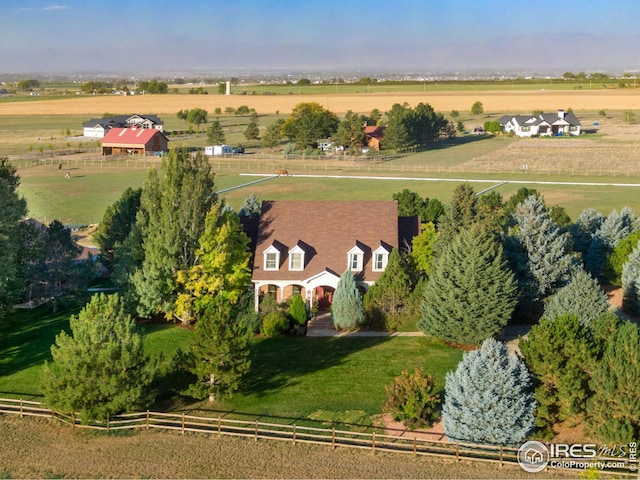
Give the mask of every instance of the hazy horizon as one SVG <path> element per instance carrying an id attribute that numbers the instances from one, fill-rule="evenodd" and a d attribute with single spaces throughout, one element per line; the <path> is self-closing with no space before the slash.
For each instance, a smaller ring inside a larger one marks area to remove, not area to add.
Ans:
<path id="1" fill-rule="evenodd" d="M 633 1 L 598 2 L 589 0 L 559 4 L 536 4 L 416 0 L 354 2 L 322 1 L 311 2 L 246 0 L 242 1 L 168 0 L 120 5 L 91 3 L 77 0 L 60 1 L 26 0 L 4 8 L 0 15 L 0 73 L 142 72 L 189 71 L 354 71 L 406 71 L 410 72 L 548 70 L 640 70 L 640 35 L 637 28 L 640 12 Z"/>

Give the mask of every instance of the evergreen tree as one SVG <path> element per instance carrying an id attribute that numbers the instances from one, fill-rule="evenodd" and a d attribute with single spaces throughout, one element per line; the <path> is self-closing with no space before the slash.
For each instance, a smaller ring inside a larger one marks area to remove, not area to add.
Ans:
<path id="1" fill-rule="evenodd" d="M 115 253 L 116 247 L 122 244 L 128 236 L 136 220 L 137 213 L 140 207 L 141 187 L 135 190 L 129 187 L 115 203 L 108 207 L 93 237 L 94 242 L 100 247 L 100 255 L 103 262 L 107 267 L 112 268 L 116 262 Z"/>
<path id="2" fill-rule="evenodd" d="M 517 207 L 531 196 L 540 196 L 536 189 L 530 189 L 526 187 L 521 187 L 518 191 L 507 200 L 505 204 L 505 214 L 510 215 L 515 211 Z"/>
<path id="3" fill-rule="evenodd" d="M 221 145 L 226 142 L 226 138 L 220 122 L 217 117 L 211 124 L 207 132 L 207 142 L 212 145 Z"/>
<path id="4" fill-rule="evenodd" d="M 444 217 L 439 224 L 440 235 L 439 246 L 449 244 L 458 232 L 469 227 L 479 220 L 477 205 L 477 198 L 470 184 L 464 183 L 457 186 L 454 190 L 451 202 Z"/>
<path id="5" fill-rule="evenodd" d="M 136 224 L 139 230 L 144 256 L 140 266 L 129 277 L 137 296 L 137 313 L 143 317 L 163 313 L 168 319 L 172 317 L 178 291 L 176 282 L 178 271 L 188 271 L 196 262 L 196 251 L 199 245 L 199 240 L 205 228 L 205 218 L 217 198 L 214 189 L 213 175 L 207 159 L 201 152 L 193 156 L 185 148 L 171 151 L 162 161 L 164 176 L 161 181 L 155 170 L 150 171 L 149 176 L 143 187 L 140 210 Z"/>
<path id="6" fill-rule="evenodd" d="M 638 326 L 630 322 L 624 322 L 608 341 L 604 352 L 593 373 L 590 383 L 590 388 L 594 393 L 588 404 L 588 422 L 591 428 L 602 441 L 624 444 L 637 440 L 640 436 L 640 361 L 640 337 Z"/>
<path id="7" fill-rule="evenodd" d="M 521 299 L 524 305 L 529 305 L 547 297 L 566 284 L 575 266 L 574 260 L 570 254 L 569 237 L 567 233 L 561 233 L 558 227 L 552 221 L 541 197 L 533 195 L 517 206 L 513 214 L 516 225 L 510 229 L 510 234 L 507 238 L 505 244 L 506 251 L 519 283 Z"/>
<path id="8" fill-rule="evenodd" d="M 363 126 L 365 122 L 364 116 L 355 113 L 349 110 L 338 126 L 336 133 L 332 136 L 332 142 L 337 146 L 345 146 L 351 155 L 359 153 L 362 147 L 366 145 L 366 135 Z"/>
<path id="9" fill-rule="evenodd" d="M 434 392 L 436 383 L 434 377 L 424 373 L 423 368 L 417 368 L 413 374 L 406 370 L 399 376 L 395 378 L 393 384 L 386 386 L 387 400 L 383 410 L 389 412 L 395 421 L 402 421 L 410 429 L 425 427 L 430 427 L 437 418 L 440 404 L 440 395 Z"/>
<path id="10" fill-rule="evenodd" d="M 261 143 L 263 147 L 269 148 L 273 151 L 275 147 L 279 146 L 281 144 L 282 140 L 281 132 L 283 120 L 281 119 L 277 121 L 267 126 L 267 127 L 263 134 Z"/>
<path id="11" fill-rule="evenodd" d="M 394 104 L 390 112 L 387 113 L 388 120 L 384 135 L 384 139 L 382 141 L 382 147 L 386 150 L 391 150 L 400 151 L 410 147 L 411 145 L 411 141 L 408 130 L 406 126 L 405 119 L 407 115 L 408 106 L 403 106 L 399 104 Z"/>
<path id="12" fill-rule="evenodd" d="M 640 223 L 638 219 L 628 207 L 624 207 L 619 214 L 615 209 L 608 215 L 594 235 L 585 256 L 585 268 L 598 279 L 604 279 L 604 273 L 603 269 L 605 260 L 608 254 L 612 252 L 616 245 L 630 234 L 640 229 Z"/>
<path id="13" fill-rule="evenodd" d="M 510 318 L 516 303 L 516 283 L 503 255 L 502 246 L 492 233 L 479 225 L 475 225 L 468 229 L 461 231 L 449 244 L 444 246 L 441 254 L 433 264 L 425 287 L 421 318 L 418 322 L 418 326 L 424 333 L 455 342 L 478 344 L 487 338 L 500 332 Z"/>
<path id="14" fill-rule="evenodd" d="M 591 275 L 580 268 L 574 272 L 568 284 L 560 289 L 552 296 L 546 302 L 543 316 L 551 320 L 563 315 L 575 315 L 584 326 L 591 326 L 592 322 L 609 310 L 609 303 L 607 295 L 601 290 L 599 284 Z"/>
<path id="15" fill-rule="evenodd" d="M 424 223 L 425 212 L 429 199 L 423 199 L 419 194 L 408 189 L 404 189 L 402 192 L 394 193 L 391 198 L 396 201 L 398 206 L 398 216 L 418 216 Z"/>
<path id="16" fill-rule="evenodd" d="M 571 235 L 574 250 L 580 253 L 584 263 L 584 258 L 588 250 L 595 232 L 599 229 L 604 221 L 604 217 L 594 209 L 585 209 L 580 215 L 575 223 L 570 226 L 568 230 Z"/>
<path id="17" fill-rule="evenodd" d="M 336 132 L 339 124 L 339 119 L 335 114 L 325 109 L 318 102 L 304 102 L 296 105 L 292 111 L 291 115 L 286 119 L 282 125 L 282 133 L 295 143 L 297 149 L 302 150 L 314 145 L 318 139 L 329 138 Z"/>
<path id="18" fill-rule="evenodd" d="M 63 331 L 57 335 L 55 344 L 51 348 L 53 362 L 43 367 L 41 386 L 48 407 L 68 413 L 81 412 L 83 423 L 96 419 L 104 420 L 110 415 L 147 406 L 151 401 L 149 387 L 154 378 L 156 366 L 144 352 L 142 337 L 137 333 L 134 321 L 124 313 L 118 294 L 107 296 L 100 294 L 93 297 L 77 316 L 73 314 L 70 319 L 71 336 Z"/>
<path id="19" fill-rule="evenodd" d="M 483 342 L 480 349 L 465 353 L 455 372 L 447 373 L 445 387 L 445 400 L 442 411 L 446 436 L 452 441 L 472 443 L 510 445 L 520 443 L 536 429 L 534 416 L 535 404 L 531 390 L 531 378 L 526 366 L 517 356 L 509 354 L 505 345 L 490 337 Z"/>
<path id="20" fill-rule="evenodd" d="M 564 315 L 553 319 L 543 318 L 529 332 L 526 339 L 521 339 L 519 347 L 530 371 L 537 378 L 536 399 L 539 405 L 536 412 L 536 423 L 544 435 L 552 435 L 552 426 L 559 421 L 569 421 L 577 424 L 585 412 L 587 400 L 591 394 L 589 382 L 598 352 L 598 345 L 594 338 L 592 329 L 582 324 L 575 315 Z"/>
<path id="21" fill-rule="evenodd" d="M 206 306 L 196 325 L 191 353 L 193 360 L 191 371 L 196 377 L 196 382 L 189 387 L 188 394 L 199 399 L 208 398 L 211 403 L 222 397 L 229 397 L 239 388 L 242 378 L 250 369 L 250 361 L 249 357 L 251 341 L 251 333 L 246 324 L 233 320 L 231 305 L 219 295 Z"/>
<path id="22" fill-rule="evenodd" d="M 350 270 L 346 270 L 341 276 L 334 294 L 331 309 L 331 314 L 334 326 L 337 329 L 351 330 L 360 327 L 364 322 L 364 314 L 363 310 L 362 297 L 356 286 L 355 279 Z"/>
<path id="23" fill-rule="evenodd" d="M 239 212 L 239 217 L 244 217 L 259 216 L 261 212 L 262 203 L 256 194 L 251 194 L 245 199 L 241 208 Z"/>
<path id="24" fill-rule="evenodd" d="M 18 257 L 21 249 L 20 232 L 20 223 L 27 213 L 27 203 L 17 192 L 20 183 L 20 179 L 14 166 L 10 164 L 7 157 L 0 157 L 0 273 L 0 314 L 4 313 L 12 307 L 19 298 L 22 289 L 17 286 L 22 283 L 20 279 L 20 265 Z"/>
<path id="25" fill-rule="evenodd" d="M 56 219 L 43 231 L 43 253 L 36 275 L 31 281 L 38 284 L 45 298 L 52 298 L 52 308 L 55 313 L 60 303 L 65 299 L 78 295 L 83 295 L 93 273 L 93 264 L 89 262 L 78 262 L 78 257 L 82 249 L 74 242 L 70 230 Z"/>
<path id="26" fill-rule="evenodd" d="M 617 286 L 622 286 L 622 281 L 621 277 L 623 268 L 632 252 L 637 246 L 640 240 L 640 230 L 630 234 L 625 238 L 618 242 L 609 255 L 608 254 L 603 265 L 603 271 L 609 284 Z"/>
<path id="27" fill-rule="evenodd" d="M 189 323 L 201 313 L 213 299 L 219 297 L 229 304 L 236 304 L 251 281 L 249 241 L 240 224 L 238 216 L 232 212 L 225 213 L 219 216 L 218 206 L 214 203 L 205 220 L 205 229 L 199 240 L 199 246 L 195 254 L 195 262 L 188 270 L 182 270 L 177 273 L 177 283 L 182 288 L 177 297 L 174 315 L 184 323 Z"/>
<path id="28" fill-rule="evenodd" d="M 251 115 L 250 121 L 247 126 L 244 132 L 244 136 L 248 141 L 257 140 L 259 139 L 259 135 L 258 116 L 256 112 Z"/>
<path id="29" fill-rule="evenodd" d="M 634 315 L 640 315 L 640 241 L 628 258 L 623 268 L 621 278 L 623 293 L 623 308 Z"/>
<path id="30" fill-rule="evenodd" d="M 442 217 L 445 215 L 445 209 L 443 204 L 437 198 L 431 198 L 428 202 L 426 207 L 424 211 L 424 217 L 422 220 L 425 222 L 431 222 L 437 225 Z"/>
<path id="31" fill-rule="evenodd" d="M 390 253 L 385 270 L 377 281 L 368 290 L 364 297 L 364 307 L 367 321 L 371 326 L 384 328 L 388 330 L 395 330 L 402 322 L 404 318 L 404 312 L 409 303 L 413 286 L 411 277 L 408 272 L 408 267 L 398 251 L 395 247 Z"/>

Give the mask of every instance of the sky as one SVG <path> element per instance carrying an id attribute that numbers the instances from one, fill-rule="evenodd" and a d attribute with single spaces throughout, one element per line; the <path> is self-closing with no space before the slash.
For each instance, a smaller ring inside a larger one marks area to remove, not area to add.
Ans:
<path id="1" fill-rule="evenodd" d="M 2 0 L 0 7 L 0 73 L 59 72 L 177 72 L 184 71 L 213 72 L 362 71 L 427 72 L 532 70 L 593 71 L 624 71 L 640 69 L 640 8 L 636 0 L 529 1 L 445 0 L 377 0 L 359 1 L 341 0 L 167 0 L 112 2 L 92 2 L 85 0 Z"/>

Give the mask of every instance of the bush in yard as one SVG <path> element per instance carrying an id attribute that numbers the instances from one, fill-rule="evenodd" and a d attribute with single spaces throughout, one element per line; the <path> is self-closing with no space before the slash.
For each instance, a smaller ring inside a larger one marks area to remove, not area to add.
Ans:
<path id="1" fill-rule="evenodd" d="M 262 333 L 268 337 L 274 337 L 281 336 L 289 330 L 289 320 L 284 313 L 280 312 L 273 312 L 265 315 L 262 324 Z"/>
<path id="2" fill-rule="evenodd" d="M 291 297 L 289 309 L 289 316 L 293 322 L 298 325 L 305 325 L 307 321 L 307 312 L 306 307 L 301 295 L 298 294 Z"/>
<path id="3" fill-rule="evenodd" d="M 431 426 L 438 416 L 440 401 L 439 393 L 434 393 L 435 383 L 435 378 L 429 374 L 425 374 L 422 368 L 416 368 L 414 374 L 404 370 L 400 376 L 396 377 L 391 385 L 386 386 L 387 399 L 384 410 L 392 415 L 394 420 L 403 422 L 406 427 L 412 429 Z"/>
<path id="4" fill-rule="evenodd" d="M 622 286 L 622 271 L 630 255 L 638 245 L 640 240 L 640 230 L 632 233 L 618 243 L 610 254 L 605 259 L 603 266 L 603 271 L 606 277 L 606 279 L 611 285 Z"/>
<path id="5" fill-rule="evenodd" d="M 364 315 L 362 297 L 356 286 L 355 279 L 351 271 L 347 270 L 341 276 L 334 294 L 331 309 L 331 315 L 335 329 L 344 329 L 349 330 L 357 328 L 364 323 Z"/>
<path id="6" fill-rule="evenodd" d="M 517 356 L 509 354 L 505 345 L 491 338 L 484 341 L 480 349 L 465 353 L 455 372 L 449 372 L 446 377 L 445 390 L 445 400 L 442 411 L 445 433 L 451 441 L 475 443 L 508 445 L 520 443 L 535 430 L 535 402 L 531 388 L 531 378 L 526 366 Z"/>

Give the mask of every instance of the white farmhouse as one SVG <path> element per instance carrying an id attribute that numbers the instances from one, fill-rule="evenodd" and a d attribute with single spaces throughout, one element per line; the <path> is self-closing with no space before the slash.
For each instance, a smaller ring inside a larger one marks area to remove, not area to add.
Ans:
<path id="1" fill-rule="evenodd" d="M 498 120 L 502 127 L 503 133 L 512 133 L 521 137 L 552 136 L 575 136 L 581 134 L 581 124 L 572 112 L 566 112 L 560 110 L 556 113 L 542 113 L 538 115 L 517 115 L 513 116 L 505 115 Z"/>

